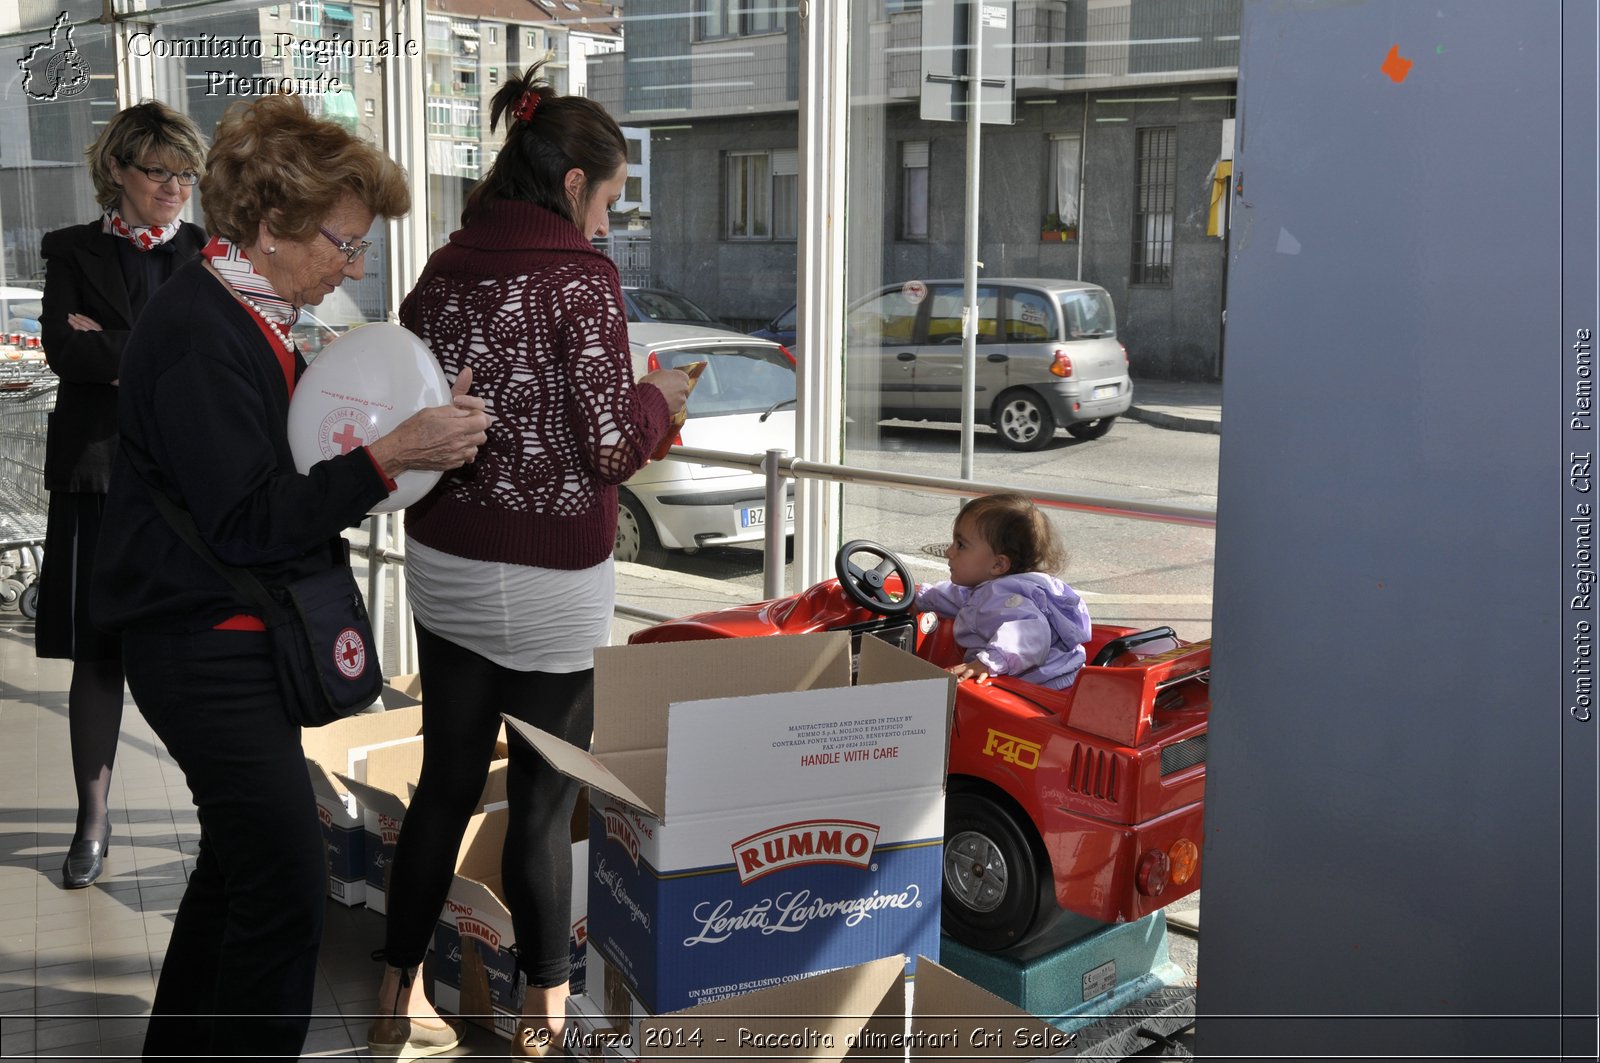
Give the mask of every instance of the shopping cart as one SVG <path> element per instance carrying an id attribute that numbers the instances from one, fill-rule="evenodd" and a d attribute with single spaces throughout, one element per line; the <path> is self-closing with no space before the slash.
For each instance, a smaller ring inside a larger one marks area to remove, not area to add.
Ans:
<path id="1" fill-rule="evenodd" d="M 0 363 L 0 608 L 17 607 L 25 618 L 32 619 L 37 615 L 38 577 L 42 567 L 48 498 L 44 483 L 44 461 L 47 419 L 56 399 L 56 378 L 41 362 Z"/>

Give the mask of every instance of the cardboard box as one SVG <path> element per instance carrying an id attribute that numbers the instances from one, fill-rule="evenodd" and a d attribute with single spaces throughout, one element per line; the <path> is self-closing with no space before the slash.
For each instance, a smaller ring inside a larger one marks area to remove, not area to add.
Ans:
<path id="1" fill-rule="evenodd" d="M 562 1040 L 573 1057 L 596 1063 L 647 1063 L 654 1060 L 700 1058 L 750 1059 L 787 1058 L 826 1062 L 848 1059 L 905 1059 L 905 958 L 895 955 L 687 1009 L 626 1023 L 606 1014 L 607 1007 L 588 994 L 574 996 L 568 1002 L 568 1029 Z"/>
<path id="2" fill-rule="evenodd" d="M 302 743 L 328 854 L 330 897 L 347 907 L 362 904 L 365 898 L 366 865 L 363 816 L 356 800 L 336 774 L 354 777 L 364 766 L 365 755 L 373 747 L 399 739 L 413 738 L 421 733 L 421 708 L 417 705 L 388 711 L 358 714 L 321 727 L 302 729 Z"/>
<path id="3" fill-rule="evenodd" d="M 419 779 L 423 755 L 423 738 L 417 738 L 368 751 L 360 779 L 335 772 L 337 778 L 357 799 L 363 818 L 365 865 L 365 902 L 368 908 L 379 914 L 386 914 L 389 873 L 402 822 Z M 479 813 L 506 802 L 506 760 L 491 763 L 485 787 L 475 810 Z"/>
<path id="4" fill-rule="evenodd" d="M 434 1003 L 441 1009 L 469 1019 L 507 1038 L 513 1036 L 527 986 L 510 948 L 515 944 L 515 932 L 502 887 L 501 859 L 509 817 L 508 809 L 501 807 L 476 815 L 470 820 L 458 854 L 457 871 L 434 934 Z M 585 878 L 588 842 L 584 832 L 588 812 L 581 797 L 573 818 L 572 920 L 569 947 L 572 959 L 571 991 L 575 994 L 584 990 L 587 939 Z"/>
<path id="5" fill-rule="evenodd" d="M 848 632 L 813 635 L 612 647 L 596 654 L 596 723 L 592 755 L 530 726 L 510 721 L 554 766 L 590 786 L 589 943 L 624 978 L 649 1014 L 672 1012 L 809 975 L 891 955 L 938 954 L 946 749 L 954 683 L 945 671 L 873 639 L 864 639 L 857 662 L 852 660 Z"/>

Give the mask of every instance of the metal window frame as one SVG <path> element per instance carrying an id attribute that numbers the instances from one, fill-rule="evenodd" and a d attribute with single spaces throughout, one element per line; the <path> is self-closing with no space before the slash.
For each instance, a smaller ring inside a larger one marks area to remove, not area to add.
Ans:
<path id="1" fill-rule="evenodd" d="M 1129 278 L 1129 285 L 1147 287 L 1171 287 L 1172 283 L 1177 176 L 1177 126 L 1169 125 L 1136 128 L 1133 222 Z M 1150 239 L 1150 224 L 1165 219 L 1165 235 Z"/>

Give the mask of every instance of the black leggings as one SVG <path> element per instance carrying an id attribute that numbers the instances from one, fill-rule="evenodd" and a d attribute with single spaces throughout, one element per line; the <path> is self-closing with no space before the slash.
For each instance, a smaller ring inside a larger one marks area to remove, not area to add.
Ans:
<path id="1" fill-rule="evenodd" d="M 503 667 L 417 624 L 417 634 L 423 698 L 424 758 L 419 782 L 403 822 L 389 882 L 385 959 L 392 966 L 406 968 L 420 965 L 451 884 L 457 852 L 468 821 L 482 795 L 502 711 L 587 750 L 593 729 L 593 669 L 570 673 L 521 672 Z M 509 822 L 502 862 L 503 884 L 515 931 L 519 964 L 532 987 L 550 988 L 570 978 L 571 840 L 569 825 L 581 785 L 555 770 L 519 736 L 511 735 L 507 787 Z"/>

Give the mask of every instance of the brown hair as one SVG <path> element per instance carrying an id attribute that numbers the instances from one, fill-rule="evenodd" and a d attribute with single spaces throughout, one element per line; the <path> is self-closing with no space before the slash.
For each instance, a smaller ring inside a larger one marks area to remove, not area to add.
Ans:
<path id="1" fill-rule="evenodd" d="M 124 189 L 117 183 L 112 166 L 113 162 L 126 166 L 142 165 L 147 161 L 159 164 L 176 163 L 181 168 L 204 173 L 206 149 L 201 131 L 190 118 L 157 101 L 146 101 L 124 109 L 113 116 L 95 141 L 85 151 L 98 202 L 101 207 L 109 207 L 119 202 Z"/>
<path id="2" fill-rule="evenodd" d="M 1019 493 L 1008 492 L 978 497 L 967 503 L 960 512 L 957 519 L 968 518 L 970 528 L 984 540 L 994 552 L 1007 557 L 1011 563 L 1011 572 L 1059 572 L 1066 562 L 1065 550 L 1048 518 L 1029 498 Z"/>
<path id="3" fill-rule="evenodd" d="M 550 84 L 537 76 L 541 63 L 535 63 L 519 78 L 510 78 L 492 99 L 491 131 L 505 118 L 507 139 L 489 171 L 469 195 L 462 213 L 462 225 L 500 199 L 533 202 L 576 224 L 565 189 L 565 175 L 574 167 L 583 171 L 587 186 L 586 195 L 592 195 L 598 183 L 614 176 L 627 160 L 627 143 L 615 120 L 597 102 L 582 96 L 558 95 Z M 538 101 L 531 115 L 525 119 L 517 116 L 525 93 Z"/>
<path id="4" fill-rule="evenodd" d="M 255 241 L 260 221 L 267 221 L 272 232 L 281 238 L 305 240 L 317 233 L 320 222 L 346 194 L 353 194 L 374 215 L 389 218 L 405 215 L 411 206 L 405 172 L 378 150 L 334 122 L 311 117 L 297 96 L 272 95 L 231 105 L 218 125 L 200 188 L 208 230 L 241 245 Z"/>

